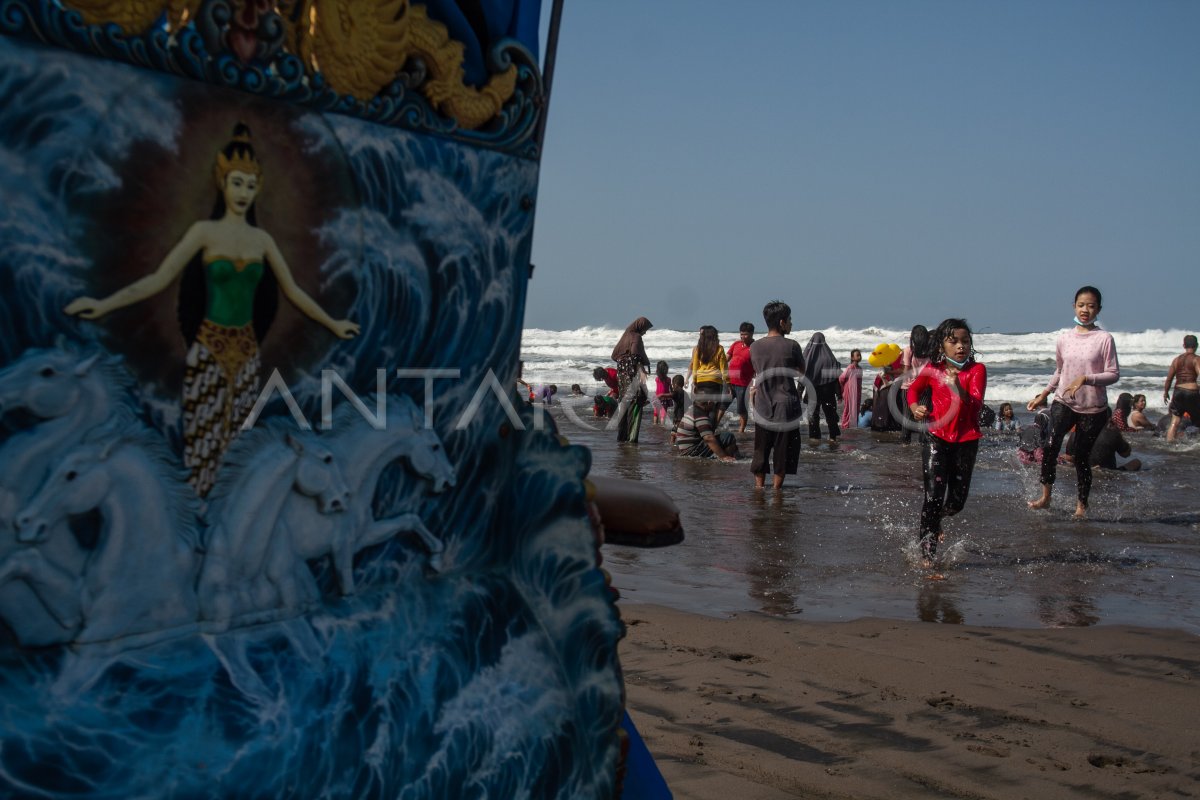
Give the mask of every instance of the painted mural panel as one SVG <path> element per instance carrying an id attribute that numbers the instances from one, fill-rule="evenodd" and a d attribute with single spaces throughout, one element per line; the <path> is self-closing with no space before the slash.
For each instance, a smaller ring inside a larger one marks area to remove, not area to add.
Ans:
<path id="1" fill-rule="evenodd" d="M 0 793 L 33 796 L 585 797 L 612 794 L 620 697 L 614 650 L 620 626 L 599 570 L 582 485 L 588 459 L 508 403 L 516 371 L 537 181 L 536 153 L 516 88 L 484 120 L 461 120 L 425 93 L 409 104 L 437 114 L 388 118 L 374 99 L 390 85 L 387 70 L 366 86 L 338 85 L 337 97 L 362 95 L 357 104 L 313 102 L 329 84 L 307 72 L 290 98 L 245 88 L 302 50 L 333 75 L 339 51 L 270 38 L 273 29 L 247 16 L 235 25 L 217 3 L 184 3 L 150 19 L 103 24 L 52 5 L 8 3 L 0 46 L 0 692 Z M 197 62 L 187 78 L 139 67 L 154 49 Z M 315 32 L 323 5 L 304 5 Z M 288 12 L 279 4 L 258 9 L 263 18 Z M 391 19 L 422 7 L 396 2 Z"/>

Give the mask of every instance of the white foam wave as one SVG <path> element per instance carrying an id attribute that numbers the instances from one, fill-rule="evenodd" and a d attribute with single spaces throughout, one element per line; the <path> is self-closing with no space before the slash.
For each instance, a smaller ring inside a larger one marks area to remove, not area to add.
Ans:
<path id="1" fill-rule="evenodd" d="M 611 367 L 610 351 L 624 329 L 604 326 L 561 331 L 533 328 L 524 330 L 522 353 L 525 380 L 535 385 L 556 384 L 563 390 L 578 382 L 589 395 L 598 389 L 591 373 L 596 366 Z M 996 405 L 1004 401 L 1022 405 L 1045 386 L 1054 370 L 1054 348 L 1062 329 L 1042 332 L 1006 333 L 983 332 L 976 335 L 974 343 L 982 362 L 989 366 L 988 404 Z M 1163 379 L 1172 358 L 1180 352 L 1182 340 L 1188 331 L 1154 329 L 1137 332 L 1113 332 L 1122 369 L 1122 379 L 1108 390 L 1112 403 L 1120 392 L 1147 395 L 1150 412 L 1166 413 L 1160 396 Z M 697 332 L 655 328 L 645 334 L 645 345 L 652 363 L 665 359 L 671 374 L 686 374 Z M 865 354 L 882 342 L 908 343 L 908 331 L 875 327 L 856 329 L 827 328 L 822 331 L 838 358 L 846 365 L 851 349 L 859 349 Z M 815 331 L 795 330 L 790 337 L 804 345 Z M 720 340 L 727 347 L 739 338 L 736 331 L 720 332 Z M 864 367 L 864 381 L 868 391 L 875 370 Z"/>

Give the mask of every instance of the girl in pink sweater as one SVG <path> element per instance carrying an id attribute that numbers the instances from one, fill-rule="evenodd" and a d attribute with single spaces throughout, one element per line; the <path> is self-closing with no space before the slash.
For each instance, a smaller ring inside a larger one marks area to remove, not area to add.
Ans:
<path id="1" fill-rule="evenodd" d="M 1111 416 L 1105 388 L 1119 380 L 1119 368 L 1115 344 L 1111 335 L 1096 326 L 1096 319 L 1101 309 L 1101 292 L 1094 287 L 1085 285 L 1076 292 L 1074 304 L 1075 327 L 1059 336 L 1056 346 L 1056 370 L 1046 388 L 1028 403 L 1027 408 L 1032 412 L 1052 393 L 1057 393 L 1051 408 L 1050 436 L 1042 459 L 1040 480 L 1042 487 L 1041 497 L 1028 503 L 1030 508 L 1041 509 L 1049 506 L 1056 473 L 1057 458 L 1065 436 L 1073 426 L 1076 430 L 1074 459 L 1077 475 L 1078 499 L 1075 517 L 1082 517 L 1086 514 L 1091 485 L 1090 453 L 1096 440 Z"/>

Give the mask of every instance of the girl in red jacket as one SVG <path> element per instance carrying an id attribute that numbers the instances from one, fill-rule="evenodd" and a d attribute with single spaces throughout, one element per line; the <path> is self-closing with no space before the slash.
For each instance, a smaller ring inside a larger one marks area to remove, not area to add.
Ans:
<path id="1" fill-rule="evenodd" d="M 932 566 L 939 541 L 943 538 L 942 519 L 962 511 L 967 498 L 980 437 L 979 414 L 983 404 L 987 378 L 985 365 L 975 361 L 970 328 L 964 319 L 946 319 L 937 329 L 933 337 L 935 353 L 932 363 L 925 366 L 909 386 L 906 398 L 915 420 L 928 422 L 928 433 L 923 438 L 924 501 L 920 521 L 920 544 L 924 567 Z M 932 408 L 920 403 L 921 391 L 932 388 Z"/>

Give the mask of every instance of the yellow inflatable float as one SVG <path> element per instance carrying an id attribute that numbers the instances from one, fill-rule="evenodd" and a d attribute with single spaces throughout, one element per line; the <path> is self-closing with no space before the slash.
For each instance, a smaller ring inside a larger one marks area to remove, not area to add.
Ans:
<path id="1" fill-rule="evenodd" d="M 892 343 L 882 343 L 876 346 L 868 358 L 868 362 L 872 367 L 881 368 L 892 365 L 901 355 L 902 349 L 898 344 Z"/>

